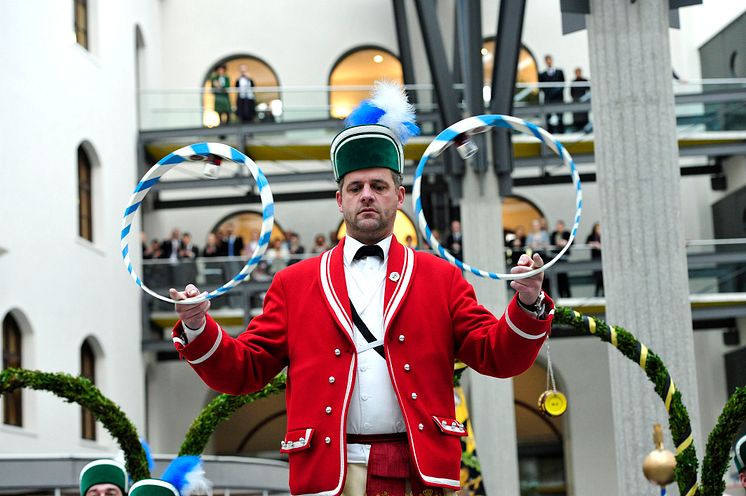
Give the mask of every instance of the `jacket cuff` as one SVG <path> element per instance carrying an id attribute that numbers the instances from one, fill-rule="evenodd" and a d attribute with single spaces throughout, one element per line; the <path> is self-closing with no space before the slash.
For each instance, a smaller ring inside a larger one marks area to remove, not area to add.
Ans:
<path id="1" fill-rule="evenodd" d="M 190 341 L 186 340 L 186 334 L 182 321 L 178 321 L 172 332 L 172 338 L 175 347 L 182 357 L 192 364 L 199 364 L 210 358 L 218 348 L 223 336 L 223 331 L 217 323 L 207 313 L 204 329 L 197 337 Z"/>
<path id="2" fill-rule="evenodd" d="M 510 302 L 506 310 L 505 315 L 506 321 L 511 330 L 524 339 L 532 340 L 543 339 L 549 335 L 554 314 L 554 303 L 548 295 L 545 295 L 544 301 L 547 318 L 543 319 L 539 319 L 519 306 L 516 294 Z"/>

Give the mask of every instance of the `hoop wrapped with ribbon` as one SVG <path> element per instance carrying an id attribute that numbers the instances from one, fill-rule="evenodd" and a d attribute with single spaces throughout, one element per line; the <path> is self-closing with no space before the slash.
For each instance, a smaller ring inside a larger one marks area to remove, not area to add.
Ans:
<path id="1" fill-rule="evenodd" d="M 498 280 L 516 280 L 531 277 L 553 266 L 570 247 L 576 236 L 581 217 L 582 205 L 582 191 L 580 179 L 574 162 L 570 154 L 556 138 L 542 128 L 522 119 L 510 116 L 494 114 L 475 116 L 461 120 L 439 133 L 426 149 L 419 163 L 415 173 L 412 197 L 413 205 L 421 232 L 432 248 L 443 258 L 462 269 L 478 276 Z M 464 137 L 489 131 L 492 127 L 511 129 L 533 136 L 538 139 L 561 158 L 570 171 L 576 194 L 575 204 L 576 208 L 574 219 L 567 244 L 550 260 L 541 267 L 524 273 L 516 274 L 492 272 L 473 267 L 456 258 L 442 246 L 434 236 L 426 221 L 422 207 L 421 197 L 422 175 L 429 160 L 439 155 L 456 141 L 465 142 Z"/>
<path id="2" fill-rule="evenodd" d="M 171 303 L 178 303 L 174 300 L 161 295 L 146 286 L 137 274 L 130 258 L 128 240 L 134 216 L 150 189 L 158 183 L 161 177 L 176 166 L 185 162 L 205 162 L 204 175 L 211 178 L 217 177 L 219 167 L 222 160 L 228 160 L 248 168 L 256 183 L 262 203 L 262 224 L 258 244 L 248 260 L 239 272 L 225 283 L 213 291 L 178 302 L 180 304 L 195 304 L 225 294 L 245 280 L 261 260 L 268 246 L 274 223 L 274 200 L 267 179 L 261 170 L 252 159 L 234 148 L 220 143 L 197 143 L 179 149 L 167 155 L 154 165 L 142 178 L 137 185 L 124 211 L 120 236 L 121 252 L 125 266 L 134 281 L 143 291 L 160 300 Z"/>

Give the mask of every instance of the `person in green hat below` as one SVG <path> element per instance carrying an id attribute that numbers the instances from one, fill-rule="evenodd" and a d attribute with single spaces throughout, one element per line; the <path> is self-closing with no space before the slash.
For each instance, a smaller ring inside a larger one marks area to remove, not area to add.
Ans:
<path id="1" fill-rule="evenodd" d="M 128 478 L 125 467 L 120 463 L 114 460 L 106 459 L 101 459 L 90 462 L 81 470 L 80 477 L 80 492 L 81 496 L 123 496 L 127 495 L 127 486 Z"/>
<path id="2" fill-rule="evenodd" d="M 737 470 L 739 474 L 739 481 L 742 487 L 746 490 L 746 435 L 743 435 L 736 443 L 734 449 L 735 453 L 734 458 L 734 462 Z"/>
<path id="3" fill-rule="evenodd" d="M 193 455 L 183 455 L 173 460 L 159 479 L 153 478 L 143 479 L 133 484 L 130 489 L 129 496 L 191 496 L 199 494 L 206 495 L 212 494 L 212 483 L 206 478 L 201 458 Z"/>

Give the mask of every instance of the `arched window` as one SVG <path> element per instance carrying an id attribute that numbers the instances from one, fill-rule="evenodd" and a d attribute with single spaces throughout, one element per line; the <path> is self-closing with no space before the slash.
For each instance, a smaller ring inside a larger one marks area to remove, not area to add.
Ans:
<path id="1" fill-rule="evenodd" d="M 2 361 L 3 369 L 12 368 L 18 368 L 22 367 L 22 334 L 19 325 L 15 319 L 11 314 L 7 314 L 3 320 L 2 329 L 2 347 L 3 359 Z M 3 423 L 7 425 L 19 426 L 23 426 L 22 392 L 20 388 L 14 391 L 3 395 Z"/>
<path id="2" fill-rule="evenodd" d="M 329 77 L 329 86 L 333 87 L 340 86 L 372 86 L 376 80 L 384 80 L 398 82 L 403 84 L 403 73 L 400 61 L 394 54 L 382 48 L 376 47 L 360 47 L 349 51 L 339 58 L 333 67 Z M 340 89 L 330 91 L 329 97 L 330 115 L 336 118 L 345 118 L 361 101 L 369 96 L 370 90 L 352 90 Z"/>
<path id="3" fill-rule="evenodd" d="M 80 354 L 80 375 L 88 379 L 95 384 L 96 366 L 96 355 L 88 339 L 82 343 Z M 81 407 L 81 438 L 88 440 L 96 440 L 96 421 L 91 411 L 85 408 Z"/>
<path id="4" fill-rule="evenodd" d="M 253 81 L 256 88 L 254 103 L 256 113 L 253 120 L 269 121 L 276 120 L 282 113 L 281 94 L 277 91 L 261 91 L 262 87 L 279 88 L 280 83 L 276 73 L 267 63 L 257 57 L 249 55 L 236 55 L 221 60 L 211 67 L 203 81 L 204 90 L 202 100 L 203 116 L 202 120 L 205 127 L 215 127 L 221 124 L 221 118 L 218 112 L 221 108 L 220 101 L 216 102 L 216 95 L 213 91 L 212 81 L 219 67 L 224 66 L 230 89 L 228 96 L 230 109 L 237 109 L 238 90 L 236 86 L 238 80 L 241 75 L 242 66 L 244 66 L 249 77 Z M 238 117 L 229 112 L 229 121 L 239 121 Z"/>
<path id="5" fill-rule="evenodd" d="M 522 45 L 520 49 L 517 66 L 516 79 L 516 83 L 538 83 L 538 77 L 539 73 L 536 59 L 528 48 Z M 495 47 L 495 39 L 493 37 L 485 40 L 481 50 L 483 62 L 484 86 L 484 100 L 489 101 L 491 96 L 492 71 L 493 71 Z M 523 89 L 517 89 L 515 97 L 516 101 L 538 101 L 538 97 L 539 93 L 537 88 L 527 88 Z"/>
<path id="6" fill-rule="evenodd" d="M 74 29 L 76 42 L 84 48 L 89 50 L 89 36 L 88 15 L 89 11 L 88 6 L 88 0 L 74 0 Z"/>
<path id="7" fill-rule="evenodd" d="M 515 195 L 509 195 L 502 198 L 502 221 L 503 229 L 509 233 L 514 233 L 520 229 L 525 231 L 529 229 L 533 220 L 545 217 L 544 213 L 531 201 L 523 197 Z"/>
<path id="8" fill-rule="evenodd" d="M 241 237 L 245 248 L 247 248 L 251 242 L 258 240 L 259 235 L 263 221 L 262 212 L 246 211 L 231 213 L 217 222 L 211 232 L 217 235 L 219 240 L 226 231 L 230 227 L 237 236 Z M 279 240 L 285 240 L 286 237 L 285 232 L 279 224 L 275 221 L 271 235 L 271 241 Z M 252 252 L 246 252 L 247 255 Z"/>
<path id="9" fill-rule="evenodd" d="M 82 143 L 78 148 L 77 153 L 78 179 L 78 206 L 79 228 L 79 236 L 89 241 L 93 241 L 92 193 L 92 183 L 93 169 L 91 160 Z"/>

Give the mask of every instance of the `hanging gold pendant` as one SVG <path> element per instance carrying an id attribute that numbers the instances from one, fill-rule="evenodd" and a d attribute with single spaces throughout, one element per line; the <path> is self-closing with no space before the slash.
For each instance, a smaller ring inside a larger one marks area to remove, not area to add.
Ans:
<path id="1" fill-rule="evenodd" d="M 552 417 L 558 417 L 564 414 L 567 409 L 568 404 L 567 399 L 563 393 L 553 390 L 547 390 L 541 394 L 538 400 L 538 408 L 543 414 Z"/>

